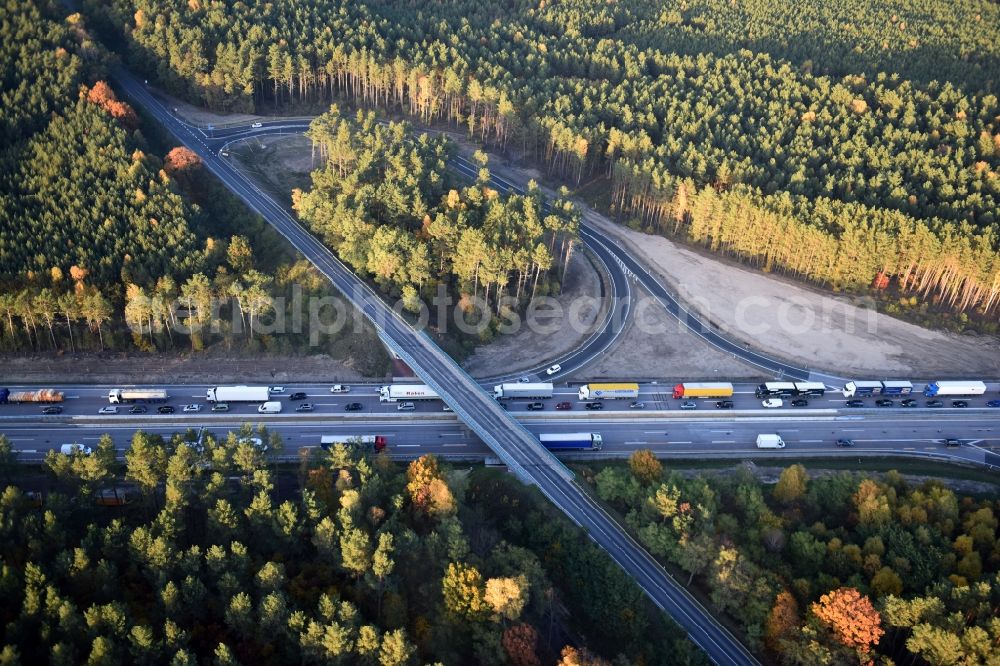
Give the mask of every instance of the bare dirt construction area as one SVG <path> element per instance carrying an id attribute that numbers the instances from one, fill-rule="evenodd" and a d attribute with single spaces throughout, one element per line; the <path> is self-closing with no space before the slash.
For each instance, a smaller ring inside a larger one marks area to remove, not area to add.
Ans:
<path id="1" fill-rule="evenodd" d="M 313 159 L 311 141 L 303 135 L 293 134 L 279 137 L 252 138 L 233 145 L 230 151 L 246 171 L 250 172 L 252 176 L 266 181 L 270 190 L 280 197 L 279 202 L 287 206 L 290 202 L 291 192 L 294 188 L 307 189 L 311 187 L 311 172 L 322 165 L 321 159 Z"/>
<path id="2" fill-rule="evenodd" d="M 736 341 L 750 344 L 755 349 L 800 367 L 841 375 L 884 377 L 946 378 L 964 376 L 1000 378 L 1000 339 L 986 335 L 962 335 L 926 329 L 880 313 L 848 297 L 828 293 L 785 278 L 764 273 L 693 250 L 659 236 L 635 232 L 609 219 L 579 201 L 586 222 L 610 239 L 619 241 L 691 310 Z M 716 371 L 709 353 L 700 374 L 694 360 L 704 350 L 715 351 L 702 341 L 689 335 L 689 342 L 675 348 L 691 361 L 692 377 L 713 377 Z M 541 181 L 544 176 L 535 170 L 513 166 L 501 157 L 490 154 L 490 170 L 519 181 L 531 178 Z M 647 346 L 651 353 L 662 354 L 683 339 L 645 341 L 641 331 L 625 335 L 619 346 Z M 615 358 L 615 364 L 596 364 L 589 373 L 621 366 L 624 375 L 627 358 Z M 659 357 L 651 354 L 640 367 L 651 369 L 641 374 L 648 377 Z M 462 141 L 463 153 L 471 154 L 473 147 Z M 755 374 L 752 367 L 744 366 L 750 374 Z"/>
<path id="3" fill-rule="evenodd" d="M 602 291 L 601 284 L 602 278 L 588 257 L 582 252 L 574 252 L 570 260 L 563 291 L 555 300 L 559 302 L 563 312 L 568 314 L 573 308 L 573 325 L 564 325 L 557 334 L 542 333 L 535 330 L 526 322 L 522 322 L 520 330 L 513 334 L 500 336 L 488 344 L 479 346 L 463 365 L 470 374 L 477 377 L 487 377 L 510 373 L 547 364 L 576 348 L 604 321 L 609 300 L 597 296 L 608 291 L 607 287 Z M 580 298 L 578 309 L 572 305 Z"/>
<path id="4" fill-rule="evenodd" d="M 671 316 L 640 287 L 634 287 L 632 313 L 626 328 L 614 345 L 595 362 L 574 375 L 573 380 L 652 380 L 667 377 L 679 381 L 691 379 L 734 380 L 760 377 L 760 371 L 705 343 L 692 333 L 683 329 L 677 319 Z"/>
<path id="5" fill-rule="evenodd" d="M 623 243 L 634 256 L 640 257 L 688 306 L 735 339 L 750 343 L 753 348 L 808 368 L 843 374 L 940 378 L 966 374 L 991 378 L 1000 376 L 1000 339 L 983 335 L 960 335 L 921 328 L 855 303 L 848 297 L 829 295 L 794 282 L 706 256 L 658 236 L 636 232 L 615 223 L 589 209 L 584 209 L 587 222 Z"/>
<path id="6" fill-rule="evenodd" d="M 135 354 L 43 355 L 24 357 L 5 357 L 0 365 L 0 383 L 9 384 L 58 382 L 64 384 L 69 376 L 82 383 L 116 384 L 225 383 L 246 381 L 268 383 L 299 382 L 356 382 L 367 378 L 355 369 L 352 363 L 334 359 L 324 354 L 296 357 L 266 356 L 242 357 L 218 353 L 189 355 L 155 355 Z"/>
<path id="7" fill-rule="evenodd" d="M 211 124 L 220 127 L 227 124 L 238 124 L 257 121 L 264 118 L 254 114 L 226 113 L 218 113 L 195 106 L 174 97 L 158 89 L 151 89 L 157 98 L 167 106 L 176 110 L 177 115 L 192 124 L 203 126 Z"/>

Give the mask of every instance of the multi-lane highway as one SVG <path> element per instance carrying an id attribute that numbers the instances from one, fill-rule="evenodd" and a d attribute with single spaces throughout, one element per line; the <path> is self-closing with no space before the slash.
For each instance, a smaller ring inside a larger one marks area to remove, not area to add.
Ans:
<path id="1" fill-rule="evenodd" d="M 592 499 L 572 482 L 572 474 L 523 427 L 424 334 L 415 331 L 325 247 L 297 223 L 287 210 L 232 168 L 193 131 L 151 95 L 143 83 L 122 68 L 114 68 L 114 80 L 129 97 L 202 159 L 204 166 L 253 209 L 259 213 L 344 294 L 378 328 L 381 338 L 423 379 L 439 393 L 461 419 L 520 477 L 536 485 L 552 502 L 578 524 L 629 573 L 652 600 L 673 617 L 714 662 L 721 664 L 757 664 L 755 657 L 682 587 Z"/>
<path id="2" fill-rule="evenodd" d="M 704 412 L 695 416 L 682 413 L 559 414 L 521 411 L 511 412 L 532 433 L 598 432 L 605 441 L 601 455 L 625 456 L 638 449 L 651 449 L 663 458 L 772 458 L 814 456 L 913 455 L 1000 466 L 1000 456 L 993 454 L 1000 446 L 1000 421 L 978 410 L 916 414 L 905 420 L 896 415 L 870 410 L 855 414 L 836 413 L 829 410 L 812 410 L 807 414 L 764 414 Z M 62 421 L 28 416 L 0 424 L 0 431 L 11 440 L 23 461 L 37 461 L 64 443 L 79 443 L 92 446 L 103 434 L 110 434 L 118 449 L 124 452 L 137 428 L 168 437 L 176 433 L 204 428 L 219 434 L 238 429 L 244 422 L 261 423 L 282 435 L 287 455 L 295 455 L 299 449 L 317 446 L 322 435 L 385 435 L 390 455 L 405 459 L 427 454 L 478 459 L 490 454 L 490 450 L 454 416 L 439 411 L 402 416 L 395 413 L 367 413 L 334 419 L 303 415 L 259 416 L 218 415 L 207 413 L 164 416 L 153 414 L 124 418 L 88 418 Z M 754 442 L 759 433 L 779 433 L 787 443 L 784 451 L 758 451 Z M 846 437 L 856 445 L 848 450 L 836 447 L 835 442 Z M 953 437 L 961 442 L 960 448 L 947 448 L 944 441 Z M 595 457 L 595 452 L 576 452 L 572 458 Z"/>
<path id="3" fill-rule="evenodd" d="M 836 409 L 852 416 L 865 409 L 877 409 L 898 419 L 909 419 L 925 412 L 935 416 L 964 409 L 953 407 L 951 398 L 940 399 L 941 407 L 935 408 L 926 406 L 932 401 L 920 394 L 924 384 L 914 383 L 914 395 L 901 397 L 915 400 L 915 407 L 904 407 L 900 396 L 896 396 L 891 407 L 877 407 L 875 400 L 886 396 L 869 397 L 862 400 L 863 408 L 848 407 L 840 386 L 830 386 L 823 397 L 807 397 L 808 404 L 797 408 L 787 399 L 781 409 L 765 410 L 760 399 L 754 397 L 757 384 L 751 383 L 734 384 L 733 410 L 756 410 L 762 413 L 774 412 L 780 415 L 799 413 L 804 409 Z M 305 384 L 287 384 L 272 399 L 285 402 L 284 411 L 291 412 L 304 402 L 313 406 L 311 413 L 336 417 L 343 414 L 348 403 L 360 403 L 362 413 L 395 413 L 397 403 L 379 402 L 378 384 L 353 384 L 347 393 L 331 393 L 332 384 Z M 108 394 L 110 390 L 123 387 L 113 385 L 25 386 L 7 385 L 3 387 L 15 391 L 51 388 L 64 391 L 63 416 L 95 415 L 100 408 L 109 405 Z M 673 383 L 640 382 L 638 400 L 644 410 L 677 411 L 686 400 L 672 398 Z M 193 384 L 143 385 L 143 388 L 164 389 L 170 397 L 170 404 L 180 411 L 182 405 L 196 403 L 206 410 L 212 406 L 206 402 L 206 391 L 213 385 Z M 555 383 L 552 399 L 542 401 L 544 413 L 553 411 L 558 403 L 569 412 L 585 411 L 586 401 L 578 400 L 579 384 Z M 1000 400 L 1000 384 L 990 382 L 985 396 L 961 398 L 967 405 L 967 410 L 988 409 L 988 403 Z M 31 403 L 3 405 L 0 409 L 0 417 L 38 415 L 44 407 Z M 257 403 L 230 403 L 231 413 L 251 417 L 257 414 Z M 609 411 L 636 411 L 631 400 L 607 400 L 602 407 Z M 439 400 L 415 401 L 415 412 L 441 412 L 443 405 Z M 512 411 L 524 410 L 533 399 L 504 400 L 504 405 Z M 715 399 L 694 399 L 697 410 L 718 410 Z M 479 384 L 484 391 L 491 392 L 497 380 L 479 380 Z M 994 408 L 987 412 L 985 418 L 993 418 L 1000 422 L 1000 409 Z M 293 401 L 288 399 L 294 393 L 305 393 L 304 399 Z M 541 382 L 547 379 L 543 372 L 535 375 Z M 130 406 L 122 405 L 119 412 L 125 414 Z M 149 405 L 148 411 L 155 411 L 156 405 Z"/>

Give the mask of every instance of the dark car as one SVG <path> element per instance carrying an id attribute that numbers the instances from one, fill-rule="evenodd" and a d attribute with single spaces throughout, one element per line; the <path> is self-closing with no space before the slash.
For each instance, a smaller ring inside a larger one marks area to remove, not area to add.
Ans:
<path id="1" fill-rule="evenodd" d="M 175 412 L 175 408 L 170 405 L 162 405 L 157 408 L 157 412 L 161 414 L 172 414 Z"/>
<path id="2" fill-rule="evenodd" d="M 986 406 L 992 408 L 996 408 L 1000 407 L 1000 400 L 991 400 L 986 403 Z"/>
<path id="3" fill-rule="evenodd" d="M 855 446 L 855 442 L 851 439 L 843 438 L 836 440 L 836 447 L 851 447 Z"/>
<path id="4" fill-rule="evenodd" d="M 734 402 L 731 400 L 722 400 L 715 403 L 716 408 L 721 409 L 732 409 L 734 406 Z"/>
<path id="5" fill-rule="evenodd" d="M 568 410 L 572 409 L 571 402 L 566 401 L 555 404 L 555 410 Z"/>
<path id="6" fill-rule="evenodd" d="M 917 399 L 910 398 L 906 398 L 908 399 L 904 399 L 899 403 L 904 407 L 916 407 L 918 403 Z"/>
<path id="7" fill-rule="evenodd" d="M 808 406 L 809 402 L 807 399 L 800 398 L 792 400 L 790 404 L 794 407 L 804 407 Z"/>
<path id="8" fill-rule="evenodd" d="M 307 399 L 307 394 L 304 392 L 294 392 L 289 396 L 289 400 L 294 401 Z"/>
<path id="9" fill-rule="evenodd" d="M 312 403 L 302 403 L 296 407 L 296 412 L 309 412 L 314 411 L 314 407 Z"/>
<path id="10" fill-rule="evenodd" d="M 959 408 L 967 408 L 969 405 L 968 401 L 962 400 L 952 400 L 952 407 Z"/>
<path id="11" fill-rule="evenodd" d="M 135 405 L 129 408 L 129 414 L 144 414 L 147 412 L 147 408 L 142 405 Z"/>
<path id="12" fill-rule="evenodd" d="M 890 399 L 884 398 L 883 399 L 879 399 L 875 401 L 876 406 L 881 407 L 894 407 L 894 401 Z"/>
<path id="13" fill-rule="evenodd" d="M 926 403 L 926 407 L 931 408 L 936 408 L 943 407 L 943 402 L 940 400 L 928 400 Z"/>
<path id="14" fill-rule="evenodd" d="M 947 448 L 956 448 L 961 446 L 960 440 L 953 438 L 948 438 L 943 442 Z"/>
<path id="15" fill-rule="evenodd" d="M 855 408 L 860 407 L 864 407 L 865 405 L 864 401 L 860 399 L 851 399 L 846 401 L 845 406 Z"/>
<path id="16" fill-rule="evenodd" d="M 602 402 L 589 402 L 584 406 L 589 410 L 603 410 L 604 406 Z"/>
<path id="17" fill-rule="evenodd" d="M 345 411 L 352 412 L 357 411 L 361 411 L 363 407 L 361 403 L 357 402 L 348 403 L 345 407 Z"/>
<path id="18" fill-rule="evenodd" d="M 56 405 L 54 406 L 47 406 L 42 409 L 42 414 L 49 415 L 58 414 L 62 413 L 63 409 L 61 406 Z"/>
<path id="19" fill-rule="evenodd" d="M 535 411 L 544 410 L 544 404 L 540 402 L 534 402 L 527 405 L 527 409 L 531 411 Z"/>

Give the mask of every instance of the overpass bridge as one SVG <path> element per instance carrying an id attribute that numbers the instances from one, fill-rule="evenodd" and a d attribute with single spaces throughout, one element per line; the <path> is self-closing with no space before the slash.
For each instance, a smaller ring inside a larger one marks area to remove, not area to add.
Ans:
<path id="1" fill-rule="evenodd" d="M 121 67 L 115 67 L 112 75 L 123 92 L 202 159 L 204 166 L 245 203 L 271 224 L 374 324 L 382 340 L 408 364 L 501 459 L 524 481 L 536 485 L 544 495 L 590 535 L 640 586 L 659 607 L 670 614 L 714 663 L 728 665 L 757 664 L 753 655 L 655 561 L 636 541 L 575 483 L 570 472 L 424 333 L 416 331 L 383 301 L 377 293 L 345 266 L 330 250 L 301 226 L 287 209 L 230 166 L 207 143 L 204 135 L 186 124 L 152 95 L 143 82 Z"/>

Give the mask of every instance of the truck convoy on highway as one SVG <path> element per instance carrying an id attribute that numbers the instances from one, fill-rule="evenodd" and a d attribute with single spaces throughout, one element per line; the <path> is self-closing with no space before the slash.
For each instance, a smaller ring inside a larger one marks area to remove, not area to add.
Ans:
<path id="1" fill-rule="evenodd" d="M 553 395 L 553 383 L 518 383 L 503 383 L 494 387 L 494 396 L 496 400 L 511 399 L 550 399 Z"/>
<path id="2" fill-rule="evenodd" d="M 424 384 L 392 384 L 394 385 L 383 386 L 379 388 L 379 398 L 380 402 L 396 402 L 402 400 L 407 401 L 440 399 L 440 396 L 430 387 Z"/>
<path id="3" fill-rule="evenodd" d="M 108 399 L 110 404 L 129 404 L 139 402 L 154 403 L 167 401 L 168 397 L 168 391 L 161 389 L 145 389 L 127 388 L 125 389 L 111 389 L 108 394 Z"/>
<path id="4" fill-rule="evenodd" d="M 821 397 L 825 395 L 826 388 L 824 384 L 819 382 L 768 382 L 757 386 L 755 390 L 755 396 L 758 398 L 779 397 L 783 398 L 801 396 L 810 396 Z"/>
<path id="5" fill-rule="evenodd" d="M 386 447 L 387 441 L 385 436 L 379 435 L 341 435 L 335 436 L 329 435 L 321 437 L 321 448 L 327 450 L 336 444 L 357 445 L 379 452 L 383 451 Z"/>
<path id="6" fill-rule="evenodd" d="M 846 384 L 843 393 L 844 397 L 848 398 L 878 395 L 909 395 L 913 391 L 912 383 L 907 381 L 851 381 Z"/>
<path id="7" fill-rule="evenodd" d="M 207 389 L 206 398 L 208 402 L 214 403 L 243 402 L 267 402 L 270 397 L 270 391 L 268 386 L 220 386 Z"/>
<path id="8" fill-rule="evenodd" d="M 62 402 L 64 398 L 64 393 L 53 389 L 44 389 L 28 391 L 10 391 L 5 388 L 0 388 L 0 404 L 7 403 L 55 403 Z"/>
<path id="9" fill-rule="evenodd" d="M 601 450 L 603 446 L 603 441 L 602 436 L 598 433 L 561 433 L 557 434 L 541 434 L 539 437 L 541 444 L 546 448 L 553 451 L 574 450 Z"/>
<path id="10" fill-rule="evenodd" d="M 638 397 L 639 391 L 639 387 L 638 383 L 592 383 L 581 386 L 578 393 L 580 400 L 623 399 L 634 399 Z"/>
<path id="11" fill-rule="evenodd" d="M 675 399 L 690 398 L 727 398 L 732 397 L 734 393 L 734 389 L 732 383 L 681 383 L 674 386 L 672 397 Z"/>
<path id="12" fill-rule="evenodd" d="M 986 390 L 986 385 L 981 381 L 936 381 L 928 383 L 924 390 L 924 395 L 928 397 L 943 396 L 979 396 L 985 394 Z"/>

